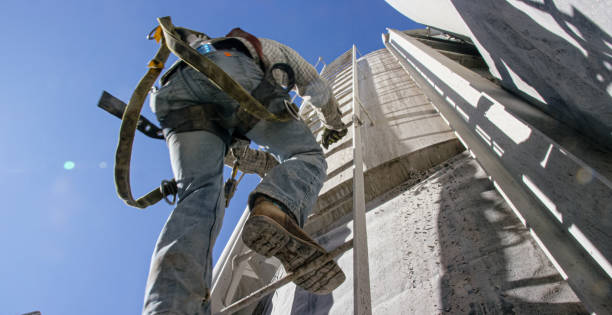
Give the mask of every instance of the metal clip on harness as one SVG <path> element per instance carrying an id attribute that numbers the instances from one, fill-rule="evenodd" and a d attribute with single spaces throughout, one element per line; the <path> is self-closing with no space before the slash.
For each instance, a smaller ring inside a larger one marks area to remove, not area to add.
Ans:
<path id="1" fill-rule="evenodd" d="M 238 164 L 236 161 L 235 163 L 232 170 L 231 178 L 229 178 L 226 182 L 224 186 L 225 208 L 227 208 L 228 207 L 230 202 L 234 195 L 238 185 L 246 173 L 242 172 L 241 176 L 236 181 L 236 177 L 238 169 Z"/>
<path id="2" fill-rule="evenodd" d="M 177 182 L 173 179 L 170 181 L 166 180 L 162 180 L 161 184 L 160 189 L 162 192 L 164 200 L 170 205 L 175 205 L 178 191 Z M 171 202 L 167 197 L 170 196 L 171 194 L 173 197 Z"/>

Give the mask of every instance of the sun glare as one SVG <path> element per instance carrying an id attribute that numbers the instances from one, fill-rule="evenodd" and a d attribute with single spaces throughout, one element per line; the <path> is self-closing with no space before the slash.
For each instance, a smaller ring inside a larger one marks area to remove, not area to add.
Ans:
<path id="1" fill-rule="evenodd" d="M 72 161 L 66 161 L 64 164 L 64 169 L 69 170 L 70 170 L 74 169 L 75 165 L 76 164 Z"/>

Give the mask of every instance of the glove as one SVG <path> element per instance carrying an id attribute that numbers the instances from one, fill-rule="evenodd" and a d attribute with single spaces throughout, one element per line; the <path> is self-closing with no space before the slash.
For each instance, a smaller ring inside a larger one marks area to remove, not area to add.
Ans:
<path id="1" fill-rule="evenodd" d="M 331 129 L 325 128 L 322 135 L 322 145 L 326 150 L 329 146 L 329 145 L 337 142 L 341 139 L 347 134 L 348 130 L 347 128 L 344 129 L 340 131 L 333 130 Z"/>

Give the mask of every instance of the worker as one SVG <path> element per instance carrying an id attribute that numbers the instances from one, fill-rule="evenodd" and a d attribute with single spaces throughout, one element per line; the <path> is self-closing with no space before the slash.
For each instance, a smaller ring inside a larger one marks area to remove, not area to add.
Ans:
<path id="1" fill-rule="evenodd" d="M 279 163 L 261 162 L 264 171 L 253 171 L 265 176 L 249 197 L 248 204 L 251 213 L 243 228 L 242 239 L 247 246 L 261 255 L 277 257 L 289 273 L 327 252 L 301 228 L 314 205 L 326 176 L 327 165 L 323 151 L 306 124 L 298 119 L 281 122 L 240 117 L 238 103 L 221 90 L 205 76 L 179 60 L 162 76 L 160 89 L 152 92 L 150 105 L 163 128 L 178 189 L 179 202 L 169 217 L 158 238 L 152 258 L 146 288 L 143 314 L 210 314 L 209 298 L 212 279 L 212 250 L 223 220 L 225 199 L 222 184 L 224 158 L 236 136 L 254 141 L 275 157 Z M 342 121 L 337 102 L 328 83 L 318 75 L 317 71 L 294 50 L 273 40 L 255 37 L 239 29 L 234 29 L 224 38 L 211 38 L 204 34 L 182 29 L 180 35 L 184 41 L 211 60 L 254 96 L 270 96 L 266 105 L 271 113 L 277 113 L 287 110 L 289 97 L 285 88 L 291 88 L 294 83 L 296 93 L 319 114 L 325 129 L 321 140 L 324 147 L 342 138 L 347 132 L 347 127 Z M 345 276 L 336 263 L 332 261 L 296 280 L 296 285 L 316 294 L 328 294 L 345 280 Z M 202 128 L 194 128 L 194 109 L 199 112 L 206 126 Z M 270 83 L 271 78 L 275 89 L 261 89 L 263 83 Z"/>

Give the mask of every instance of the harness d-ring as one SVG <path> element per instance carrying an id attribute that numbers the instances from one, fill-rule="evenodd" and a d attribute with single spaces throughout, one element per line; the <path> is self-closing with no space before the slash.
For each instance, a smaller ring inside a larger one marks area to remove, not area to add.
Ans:
<path id="1" fill-rule="evenodd" d="M 160 26 L 157 26 L 148 34 L 146 38 L 149 40 L 156 40 L 156 41 L 158 44 L 161 40 L 163 33 L 163 32 Z"/>

